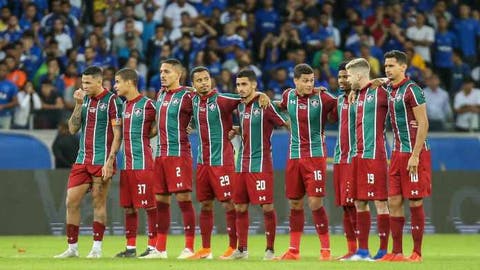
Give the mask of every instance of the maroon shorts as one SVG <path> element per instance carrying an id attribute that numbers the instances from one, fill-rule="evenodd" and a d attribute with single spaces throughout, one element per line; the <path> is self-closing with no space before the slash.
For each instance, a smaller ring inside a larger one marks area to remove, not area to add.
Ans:
<path id="1" fill-rule="evenodd" d="M 192 192 L 192 159 L 190 156 L 184 157 L 172 157 L 168 156 L 166 157 L 156 157 L 155 162 L 155 167 L 154 171 L 155 175 L 154 180 L 154 194 L 165 194 L 185 192 Z"/>
<path id="2" fill-rule="evenodd" d="M 334 164 L 333 171 L 334 182 L 335 198 L 335 202 L 337 206 L 354 206 L 354 202 L 355 188 L 353 176 L 353 167 L 354 169 L 353 163 L 344 163 L 340 164 Z"/>
<path id="3" fill-rule="evenodd" d="M 155 198 L 153 190 L 154 174 L 153 170 L 122 170 L 120 173 L 120 205 L 125 208 L 129 207 L 138 208 L 151 208 L 155 207 Z"/>
<path id="4" fill-rule="evenodd" d="M 251 173 L 245 172 L 243 173 L 237 173 L 236 180 L 234 186 L 233 199 L 234 203 L 239 204 L 245 204 L 249 203 L 258 205 L 269 204 L 273 203 L 274 182 L 273 177 L 273 173 L 268 173 L 264 172 L 260 173 Z"/>
<path id="5" fill-rule="evenodd" d="M 422 150 L 419 157 L 419 162 L 417 175 L 411 175 L 407 169 L 408 163 L 411 153 L 408 153 L 393 151 L 391 161 L 389 173 L 389 196 L 401 195 L 405 198 L 412 199 L 418 199 L 430 196 L 431 194 L 431 155 L 430 151 Z"/>
<path id="6" fill-rule="evenodd" d="M 368 201 L 371 200 L 388 200 L 387 177 L 387 159 L 366 159 L 358 157 L 353 157 L 354 171 L 354 179 L 356 192 L 355 197 L 358 200 Z"/>
<path id="7" fill-rule="evenodd" d="M 72 167 L 69 177 L 68 184 L 67 188 L 71 188 L 84 184 L 91 184 L 93 180 L 92 177 L 101 177 L 102 175 L 102 170 L 103 166 L 101 165 L 97 165 L 79 164 L 75 163 Z"/>
<path id="8" fill-rule="evenodd" d="M 310 197 L 325 197 L 326 167 L 326 157 L 308 157 L 310 158 L 290 159 L 287 160 L 285 179 L 286 191 L 286 195 L 288 199 L 300 199 L 306 194 Z"/>
<path id="9" fill-rule="evenodd" d="M 208 200 L 212 200 L 215 198 L 220 201 L 225 201 L 230 200 L 233 194 L 232 192 L 233 188 L 232 188 L 235 181 L 236 175 L 235 171 L 233 166 L 214 166 L 198 164 L 197 166 L 196 185 L 196 192 L 197 200 L 201 202 Z"/>

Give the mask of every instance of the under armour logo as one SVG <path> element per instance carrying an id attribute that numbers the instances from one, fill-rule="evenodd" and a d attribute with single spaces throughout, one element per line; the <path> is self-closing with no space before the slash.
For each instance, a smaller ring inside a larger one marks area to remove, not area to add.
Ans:
<path id="1" fill-rule="evenodd" d="M 323 224 L 318 224 L 314 225 L 318 228 L 318 227 L 322 227 L 326 226 L 322 223 Z"/>
<path id="2" fill-rule="evenodd" d="M 367 192 L 367 196 L 370 197 L 374 197 L 374 192 Z"/>
<path id="3" fill-rule="evenodd" d="M 183 183 L 178 183 L 176 184 L 177 188 L 183 187 Z"/>
<path id="4" fill-rule="evenodd" d="M 184 230 L 186 230 L 190 229 L 190 226 L 186 226 L 185 225 Z"/>
<path id="5" fill-rule="evenodd" d="M 418 226 L 411 226 L 411 229 L 414 230 L 418 230 L 421 228 Z"/>
<path id="6" fill-rule="evenodd" d="M 346 202 L 349 203 L 353 203 L 354 201 L 354 199 L 352 198 L 346 198 Z"/>
<path id="7" fill-rule="evenodd" d="M 316 192 L 319 193 L 317 192 L 322 192 L 322 188 L 315 188 L 315 192 Z"/>
<path id="8" fill-rule="evenodd" d="M 411 195 L 419 195 L 419 191 L 417 190 L 412 190 L 411 193 Z"/>
<path id="9" fill-rule="evenodd" d="M 288 101 L 291 103 L 289 104 L 296 104 L 296 102 L 297 101 L 293 100 Z"/>
<path id="10" fill-rule="evenodd" d="M 231 196 L 231 193 L 229 192 L 224 192 L 224 197 Z"/>
<path id="11" fill-rule="evenodd" d="M 141 203 L 143 205 L 147 205 L 148 203 L 148 201 L 146 200 L 142 200 Z"/>
<path id="12" fill-rule="evenodd" d="M 385 233 L 378 233 L 379 237 L 386 237 L 387 234 Z"/>
<path id="13" fill-rule="evenodd" d="M 270 235 L 270 232 L 265 232 L 265 235 L 268 235 L 266 236 Z"/>
<path id="14" fill-rule="evenodd" d="M 259 196 L 259 201 L 266 201 L 266 196 Z"/>

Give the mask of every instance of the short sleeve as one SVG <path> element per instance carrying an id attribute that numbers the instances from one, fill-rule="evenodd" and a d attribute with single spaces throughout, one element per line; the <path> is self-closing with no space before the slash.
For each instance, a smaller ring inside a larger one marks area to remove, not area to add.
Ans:
<path id="1" fill-rule="evenodd" d="M 182 104 L 182 108 L 181 108 L 184 113 L 191 116 L 193 112 L 192 98 L 192 94 L 190 92 L 186 92 L 184 95 L 183 101 Z"/>
<path id="2" fill-rule="evenodd" d="M 340 104 L 338 103 L 342 102 L 343 104 L 343 99 L 340 99 L 340 97 L 337 101 L 336 107 L 335 105 L 331 112 L 329 118 L 332 122 L 336 122 L 340 119 L 339 118 L 338 108 Z"/>
<path id="3" fill-rule="evenodd" d="M 288 104 L 288 97 L 291 90 L 292 89 L 288 89 L 284 91 L 282 95 L 282 99 L 280 104 L 279 105 L 280 108 L 282 109 L 286 109 Z"/>
<path id="4" fill-rule="evenodd" d="M 233 112 L 237 107 L 239 103 L 240 105 L 241 99 L 240 95 L 232 93 L 221 93 L 223 94 L 219 94 L 219 102 L 221 99 L 221 105 L 222 103 L 224 107 L 226 111 L 227 112 Z"/>
<path id="5" fill-rule="evenodd" d="M 121 116 L 123 108 L 122 102 L 120 98 L 117 96 L 112 96 L 114 97 L 110 99 L 109 110 L 109 117 L 111 120 L 111 124 L 116 126 L 121 124 Z"/>
<path id="6" fill-rule="evenodd" d="M 276 126 L 280 126 L 285 125 L 285 124 L 288 120 L 288 118 L 282 113 L 280 111 L 275 105 L 271 104 L 267 107 L 267 111 L 269 115 L 270 119 L 271 122 Z"/>
<path id="7" fill-rule="evenodd" d="M 145 108 L 145 115 L 146 121 L 151 122 L 155 121 L 156 113 L 155 106 L 153 102 L 149 99 L 150 100 L 147 100 Z"/>
<path id="8" fill-rule="evenodd" d="M 417 85 L 413 85 L 408 88 L 408 89 L 405 94 L 405 99 L 406 103 L 410 105 L 411 107 L 415 107 L 421 105 L 425 103 L 425 96 L 422 88 Z"/>
<path id="9" fill-rule="evenodd" d="M 332 95 L 324 91 L 323 90 L 320 94 L 320 98 L 322 99 L 322 103 L 324 104 L 325 110 L 327 113 L 331 111 L 336 107 L 337 103 L 337 99 Z"/>

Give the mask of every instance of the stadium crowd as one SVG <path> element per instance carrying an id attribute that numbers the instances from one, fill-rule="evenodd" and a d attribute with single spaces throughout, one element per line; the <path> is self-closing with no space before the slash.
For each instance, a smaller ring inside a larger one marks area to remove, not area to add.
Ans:
<path id="1" fill-rule="evenodd" d="M 175 1 L 159 0 L 134 1 L 120 0 L 101 1 L 57 0 L 33 0 L 11 1 L 0 0 L 0 129 L 19 128 L 52 129 L 69 116 L 74 108 L 73 91 L 81 86 L 80 75 L 87 66 L 96 65 L 104 69 L 104 87 L 113 90 L 114 73 L 125 66 L 139 72 L 139 89 L 152 98 L 160 88 L 159 63 L 163 60 L 172 57 L 179 59 L 187 71 L 197 66 L 207 66 L 213 77 L 213 83 L 219 92 L 235 92 L 234 75 L 244 67 L 253 69 L 259 79 L 259 87 L 272 98 L 279 98 L 285 89 L 293 87 L 293 67 L 300 63 L 309 63 L 314 69 L 317 86 L 324 86 L 334 93 L 338 93 L 337 68 L 342 61 L 360 57 L 368 59 L 373 77 L 383 76 L 383 52 L 395 49 L 405 51 L 409 60 L 408 76 L 424 87 L 431 130 L 477 131 L 479 127 L 480 92 L 477 88 L 480 76 L 479 58 L 480 14 L 478 1 L 435 1 L 431 0 L 389 1 L 354 0 L 337 1 L 327 0 L 250 0 L 240 1 L 218 0 Z M 182 83 L 190 84 L 186 75 Z"/>

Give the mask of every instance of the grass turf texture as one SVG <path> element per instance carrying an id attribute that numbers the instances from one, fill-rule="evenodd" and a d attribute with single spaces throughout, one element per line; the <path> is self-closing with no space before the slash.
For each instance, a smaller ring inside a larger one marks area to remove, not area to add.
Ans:
<path id="1" fill-rule="evenodd" d="M 81 235 L 79 242 L 80 258 L 66 259 L 52 259 L 53 256 L 62 252 L 66 249 L 66 237 L 46 236 L 0 236 L 0 269 L 29 269 L 42 270 L 65 269 L 69 270 L 80 269 L 125 269 L 134 270 L 165 269 L 212 270 L 217 269 L 234 270 L 239 269 L 244 270 L 253 269 L 257 270 L 280 269 L 299 269 L 308 270 L 310 266 L 315 269 L 346 269 L 350 270 L 363 269 L 375 270 L 402 269 L 439 269 L 458 270 L 480 269 L 480 235 L 427 235 L 424 239 L 423 263 L 340 262 L 338 261 L 324 262 L 319 261 L 319 241 L 315 235 L 304 235 L 301 244 L 301 260 L 292 262 L 280 261 L 262 261 L 264 250 L 265 241 L 263 236 L 257 235 L 249 237 L 249 259 L 245 261 L 224 261 L 217 259 L 227 246 L 227 237 L 223 235 L 217 235 L 212 238 L 212 248 L 215 259 L 198 261 L 179 260 L 175 259 L 183 248 L 183 236 L 169 236 L 168 245 L 169 260 L 115 259 L 114 255 L 125 248 L 124 238 L 119 236 L 106 236 L 103 245 L 103 258 L 96 260 L 84 259 L 91 247 L 92 241 L 91 237 Z M 346 245 L 344 237 L 336 235 L 331 237 L 332 255 L 337 257 L 346 253 Z M 280 255 L 288 248 L 288 235 L 278 235 L 276 242 L 276 254 Z M 412 246 L 410 234 L 404 236 L 404 251 L 408 257 L 411 252 Z M 137 254 L 143 253 L 146 243 L 145 236 L 140 236 L 137 241 Z M 370 240 L 371 251 L 373 256 L 378 246 L 378 237 L 372 236 Z M 201 242 L 199 235 L 196 239 L 197 249 Z"/>

